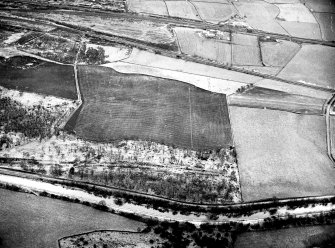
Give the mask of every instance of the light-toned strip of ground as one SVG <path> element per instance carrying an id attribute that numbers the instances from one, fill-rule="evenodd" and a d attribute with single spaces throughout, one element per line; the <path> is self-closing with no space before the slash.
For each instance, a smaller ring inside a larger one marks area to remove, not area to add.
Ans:
<path id="1" fill-rule="evenodd" d="M 259 77 L 242 73 L 202 64 L 164 56 L 141 50 L 134 48 L 132 53 L 129 58 L 124 60 L 123 62 L 134 63 L 132 64 L 142 65 L 159 68 L 182 72 L 191 74 L 195 73 L 199 75 L 233 81 L 247 83 L 254 83 L 262 79 Z"/>
<path id="2" fill-rule="evenodd" d="M 26 56 L 31 57 L 42 60 L 48 62 L 54 63 L 62 65 L 66 65 L 63 63 L 62 63 L 55 61 L 44 58 L 40 56 L 25 52 L 18 50 L 14 47 L 7 47 L 3 48 L 0 48 L 0 57 L 8 58 L 16 56 Z"/>
<path id="3" fill-rule="evenodd" d="M 191 84 L 197 87 L 213 92 L 218 93 L 222 93 L 227 95 L 234 94 L 239 87 L 247 85 L 244 83 L 233 81 L 216 78 L 213 78 L 206 76 L 188 73 L 172 70 L 167 69 L 148 66 L 129 63 L 123 62 L 117 62 L 113 63 L 104 64 L 103 66 L 109 67 L 114 69 L 119 72 L 123 73 L 142 74 L 158 77 L 176 80 L 179 81 Z"/>

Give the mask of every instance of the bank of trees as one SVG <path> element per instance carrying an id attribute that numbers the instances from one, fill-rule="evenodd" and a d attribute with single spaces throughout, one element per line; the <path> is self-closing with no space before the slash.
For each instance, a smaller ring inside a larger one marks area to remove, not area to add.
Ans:
<path id="1" fill-rule="evenodd" d="M 38 137 L 43 138 L 51 136 L 51 125 L 55 122 L 56 118 L 51 112 L 43 107 L 39 106 L 25 107 L 21 104 L 8 98 L 9 97 L 0 98 L 0 126 L 2 130 L 6 133 L 13 132 L 23 133 L 26 137 L 31 138 L 36 138 Z"/>

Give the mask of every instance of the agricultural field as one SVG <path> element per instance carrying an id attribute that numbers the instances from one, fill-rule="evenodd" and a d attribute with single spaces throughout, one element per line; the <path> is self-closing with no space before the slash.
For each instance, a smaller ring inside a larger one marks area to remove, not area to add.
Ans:
<path id="1" fill-rule="evenodd" d="M 22 91 L 32 92 L 40 94 L 48 95 L 75 100 L 77 99 L 77 94 L 75 85 L 73 67 L 46 62 L 31 57 L 15 56 L 6 59 L 0 56 L 0 79 L 1 77 L 0 86 L 2 86 L 11 89 L 16 89 Z"/>
<path id="2" fill-rule="evenodd" d="M 180 48 L 181 52 L 187 54 L 208 59 L 224 64 L 231 65 L 231 44 L 229 43 L 230 35 L 226 32 L 222 32 L 221 36 L 225 38 L 220 39 L 216 38 L 207 38 L 205 32 L 202 30 L 176 27 L 174 30 L 176 34 Z"/>
<path id="3" fill-rule="evenodd" d="M 53 247 L 58 247 L 57 240 L 69 235 L 73 235 L 94 230 L 108 229 L 113 230 L 137 231 L 137 228 L 143 229 L 145 226 L 143 223 L 125 218 L 117 215 L 101 211 L 88 206 L 45 197 L 36 196 L 31 194 L 16 192 L 10 190 L 0 189 L 0 198 L 7 200 L 2 200 L 0 205 L 1 221 L 0 229 L 2 244 L 3 247 L 12 248 L 17 248 L 34 247 L 38 248 Z"/>
<path id="4" fill-rule="evenodd" d="M 276 6 L 279 8 L 280 12 L 278 16 L 276 18 L 280 20 L 289 22 L 316 23 L 316 21 L 312 13 L 303 4 L 299 3 L 297 3 L 292 4 L 277 4 Z"/>
<path id="5" fill-rule="evenodd" d="M 335 225 L 325 225 L 321 226 L 315 226 L 299 227 L 276 230 L 264 231 L 250 232 L 246 232 L 238 235 L 236 240 L 234 244 L 234 248 L 264 247 L 276 247 L 295 248 L 318 247 L 331 247 L 335 245 L 334 241 L 335 237 Z"/>
<path id="6" fill-rule="evenodd" d="M 169 15 L 166 4 L 165 4 L 163 0 L 129 0 L 127 1 L 128 5 L 128 11 L 139 13 L 153 14 L 158 15 L 163 15 L 167 16 Z"/>
<path id="7" fill-rule="evenodd" d="M 331 89 L 335 89 L 335 85 L 334 81 L 335 75 L 335 62 L 334 58 L 335 54 L 335 48 L 325 46 L 317 45 L 303 45 L 299 52 L 295 56 L 285 67 L 277 76 L 287 79 L 304 83 L 309 84 L 317 85 L 322 87 Z"/>
<path id="8" fill-rule="evenodd" d="M 91 29 L 91 30 L 130 39 L 131 40 L 135 40 L 153 45 L 157 47 L 178 51 L 178 48 L 175 42 L 175 38 L 172 32 L 168 28 L 166 24 L 157 23 L 134 18 L 128 19 L 108 15 L 100 13 L 97 15 L 96 13 L 68 11 L 40 11 L 38 12 L 29 12 L 24 13 L 20 12 L 14 12 L 18 15 L 34 18 L 42 18 L 48 20 L 60 22 L 68 25 Z"/>
<path id="9" fill-rule="evenodd" d="M 166 5 L 167 6 L 169 15 L 173 17 L 185 18 L 188 19 L 201 20 L 199 15 L 197 11 L 193 5 L 190 2 L 186 1 L 165 1 Z"/>
<path id="10" fill-rule="evenodd" d="M 268 66 L 275 67 L 284 67 L 296 54 L 300 49 L 300 45 L 296 43 L 288 41 L 283 40 L 279 41 L 270 41 L 264 40 L 260 42 L 260 43 L 262 59 L 263 64 Z"/>
<path id="11" fill-rule="evenodd" d="M 262 66 L 261 55 L 259 44 L 257 36 L 246 35 L 242 34 L 232 34 L 231 42 L 232 44 L 232 64 L 235 65 L 242 66 L 240 65 L 245 65 Z"/>
<path id="12" fill-rule="evenodd" d="M 276 33 L 281 34 L 287 34 L 287 33 L 275 19 L 279 13 L 279 9 L 275 5 L 268 3 L 264 1 L 255 1 L 251 2 L 243 1 L 234 2 L 234 4 L 241 16 L 245 18 L 245 20 L 249 25 L 255 29 L 262 30 L 268 32 Z"/>
<path id="13" fill-rule="evenodd" d="M 323 116 L 300 115 L 280 111 L 251 108 L 235 107 L 229 106 L 232 127 L 239 166 L 241 187 L 244 201 L 251 201 L 275 197 L 282 198 L 334 194 L 334 181 L 335 173 L 332 162 L 327 156 L 326 137 L 326 124 Z"/>
<path id="14" fill-rule="evenodd" d="M 228 97 L 228 102 L 230 106 L 235 106 L 255 108 L 262 108 L 279 110 L 291 112 L 295 113 L 310 114 L 322 115 L 323 111 L 323 106 L 326 100 L 298 95 L 289 94 L 285 92 L 279 91 L 258 87 L 252 87 L 250 88 L 243 88 L 239 92 Z"/>
<path id="15" fill-rule="evenodd" d="M 212 2 L 195 2 L 191 1 L 197 10 L 202 20 L 209 22 L 216 23 L 224 22 L 226 21 L 234 15 L 236 14 L 236 10 L 234 9 L 233 5 L 229 4 L 225 4 Z"/>
<path id="16" fill-rule="evenodd" d="M 109 68 L 104 68 L 84 66 L 79 66 L 79 78 L 84 101 L 84 105 L 76 122 L 74 130 L 78 136 L 86 139 L 106 142 L 114 140 L 127 139 L 148 139 L 166 144 L 173 144 L 178 146 L 196 149 L 206 149 L 224 147 L 232 143 L 225 95 L 210 93 L 189 85 L 175 81 L 139 75 L 128 75 L 119 73 Z"/>
<path id="17" fill-rule="evenodd" d="M 277 22 L 286 30 L 289 35 L 302 38 L 311 39 L 317 39 L 321 40 L 322 38 L 321 32 L 319 24 L 315 23 L 292 22 L 281 21 Z"/>

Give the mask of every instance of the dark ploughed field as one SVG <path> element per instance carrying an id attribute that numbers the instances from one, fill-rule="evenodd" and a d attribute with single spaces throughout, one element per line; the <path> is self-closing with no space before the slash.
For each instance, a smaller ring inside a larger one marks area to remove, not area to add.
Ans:
<path id="1" fill-rule="evenodd" d="M 101 141 L 105 142 L 114 140 L 131 139 L 151 140 L 165 144 L 196 149 L 207 149 L 223 147 L 232 144 L 230 124 L 226 100 L 226 96 L 222 94 L 215 94 L 178 81 L 164 79 L 141 75 L 119 73 L 112 69 L 93 66 L 79 66 L 79 80 L 84 102 L 83 108 L 77 118 L 72 118 L 67 126 L 74 126 L 75 131 L 78 136 L 88 140 Z"/>
<path id="2" fill-rule="evenodd" d="M 144 224 L 140 222 L 131 220 L 111 213 L 100 211 L 90 207 L 75 203 L 67 202 L 61 200 L 44 197 L 2 189 L 0 189 L 0 248 L 25 248 L 29 247 L 40 248 L 49 248 L 58 247 L 57 240 L 65 236 L 72 235 L 95 230 L 100 230 L 104 229 L 111 230 L 116 230 L 135 231 L 139 228 L 143 228 Z"/>
<path id="3" fill-rule="evenodd" d="M 77 98 L 73 68 L 72 66 L 62 65 L 46 62 L 34 58 L 17 56 L 6 59 L 0 56 L 0 85 L 7 88 L 48 95 L 76 100 Z"/>

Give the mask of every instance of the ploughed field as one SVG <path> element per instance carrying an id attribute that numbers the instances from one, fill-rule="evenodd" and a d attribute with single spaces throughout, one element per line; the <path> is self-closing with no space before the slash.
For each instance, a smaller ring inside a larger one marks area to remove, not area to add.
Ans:
<path id="1" fill-rule="evenodd" d="M 51 95 L 75 100 L 77 96 L 74 78 L 74 74 L 72 66 L 60 65 L 42 61 L 34 58 L 17 56 L 16 57 L 6 58 L 0 57 L 0 85 L 7 88 L 47 95 Z"/>
<path id="2" fill-rule="evenodd" d="M 138 227 L 143 228 L 145 224 L 135 221 L 120 216 L 94 209 L 94 208 L 75 203 L 67 202 L 60 200 L 37 196 L 31 194 L 9 191 L 11 190 L 0 189 L 0 247 L 7 248 L 14 248 L 33 247 L 37 248 L 54 247 L 58 247 L 57 240 L 65 236 L 72 235 L 95 230 L 103 230 L 101 229 L 136 231 Z"/>
<path id="3" fill-rule="evenodd" d="M 119 73 L 109 68 L 103 68 L 92 66 L 79 66 L 79 80 L 84 103 L 78 118 L 72 118 L 68 124 L 74 126 L 74 130 L 79 137 L 89 140 L 106 142 L 115 140 L 132 139 L 149 140 L 161 143 L 194 149 L 211 149 L 232 145 L 232 140 L 226 99 L 226 95 L 213 93 L 197 88 L 191 85 L 176 81 L 135 74 L 125 74 Z"/>
<path id="4" fill-rule="evenodd" d="M 317 116 L 301 115 L 279 111 L 250 108 L 236 107 L 230 106 L 231 123 L 235 142 L 239 167 L 241 187 L 245 201 L 251 201 L 275 197 L 296 197 L 334 194 L 335 191 L 334 186 L 335 172 L 331 161 L 327 155 L 326 130 L 326 122 L 324 116 Z"/>

